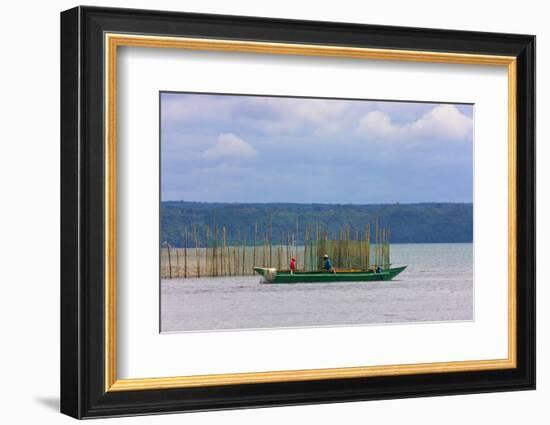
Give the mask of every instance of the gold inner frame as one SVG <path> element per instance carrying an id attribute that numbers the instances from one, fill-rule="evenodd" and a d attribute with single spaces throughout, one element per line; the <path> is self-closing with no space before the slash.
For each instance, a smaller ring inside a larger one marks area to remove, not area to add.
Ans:
<path id="1" fill-rule="evenodd" d="M 517 250 L 516 207 L 516 58 L 512 56 L 503 56 L 346 47 L 333 46 L 190 38 L 168 37 L 106 33 L 104 41 L 105 53 L 105 228 L 105 391 L 122 391 L 258 383 L 399 375 L 507 369 L 516 367 L 516 284 L 516 254 Z M 117 48 L 121 46 L 239 52 L 291 55 L 316 56 L 400 61 L 502 66 L 507 68 L 508 76 L 508 357 L 504 359 L 425 363 L 392 365 L 274 371 L 133 379 L 118 379 L 116 369 L 117 356 L 116 291 L 116 208 L 116 160 Z"/>

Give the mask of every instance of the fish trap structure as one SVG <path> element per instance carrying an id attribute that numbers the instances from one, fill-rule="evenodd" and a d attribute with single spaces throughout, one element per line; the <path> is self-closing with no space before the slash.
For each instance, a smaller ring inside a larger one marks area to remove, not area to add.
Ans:
<path id="1" fill-rule="evenodd" d="M 374 228 L 374 243 L 371 243 L 371 230 L 370 225 L 365 227 L 362 233 L 357 229 L 354 233 L 349 226 L 342 227 L 339 232 L 330 235 L 329 232 L 317 229 L 313 239 L 306 230 L 304 248 L 304 271 L 313 271 L 321 269 L 324 263 L 324 255 L 328 255 L 334 269 L 355 269 L 364 270 L 379 267 L 386 269 L 391 265 L 390 254 L 390 229 L 383 228 L 376 224 Z"/>
<path id="2" fill-rule="evenodd" d="M 353 269 L 364 270 L 380 267 L 386 270 L 390 265 L 390 230 L 380 226 L 377 221 L 371 230 L 371 224 L 366 225 L 363 229 L 353 229 L 347 225 L 341 226 L 337 232 L 330 232 L 319 225 L 307 225 L 298 239 L 298 231 L 284 233 L 274 239 L 271 229 L 260 233 L 256 223 L 253 233 L 254 237 L 251 241 L 241 237 L 240 232 L 230 237 L 225 226 L 205 226 L 201 229 L 197 226 L 184 230 L 183 247 L 174 247 L 168 241 L 162 244 L 160 256 L 160 278 L 189 278 L 243 276 L 254 274 L 253 267 L 275 268 L 288 271 L 291 259 L 295 257 L 297 269 L 303 271 L 319 271 L 324 265 L 324 255 L 328 255 L 335 269 Z"/>

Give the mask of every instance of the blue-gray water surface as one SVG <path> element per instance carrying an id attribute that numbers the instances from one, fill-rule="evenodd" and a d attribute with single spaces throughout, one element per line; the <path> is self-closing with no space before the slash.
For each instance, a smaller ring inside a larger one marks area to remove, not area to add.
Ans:
<path id="1" fill-rule="evenodd" d="M 161 332 L 167 332 L 324 326 L 433 321 L 473 320 L 473 253 L 472 244 L 397 244 L 391 246 L 392 266 L 408 265 L 407 269 L 392 281 L 355 283 L 318 283 L 285 285 L 261 284 L 260 276 L 172 279 L 161 280 Z"/>

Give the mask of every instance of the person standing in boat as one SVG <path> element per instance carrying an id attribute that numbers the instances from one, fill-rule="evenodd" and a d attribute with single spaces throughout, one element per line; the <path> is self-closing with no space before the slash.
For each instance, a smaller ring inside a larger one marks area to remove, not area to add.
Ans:
<path id="1" fill-rule="evenodd" d="M 325 271 L 334 273 L 334 268 L 333 270 L 332 264 L 327 254 L 326 254 L 323 256 L 324 260 L 323 270 Z"/>
<path id="2" fill-rule="evenodd" d="M 290 273 L 293 274 L 296 270 L 296 260 L 295 258 L 291 258 L 290 267 Z"/>

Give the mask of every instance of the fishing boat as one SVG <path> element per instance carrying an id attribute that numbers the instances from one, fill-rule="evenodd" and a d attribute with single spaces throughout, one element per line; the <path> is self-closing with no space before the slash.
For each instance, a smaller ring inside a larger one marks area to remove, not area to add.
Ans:
<path id="1" fill-rule="evenodd" d="M 263 277 L 263 283 L 282 284 L 307 283 L 355 282 L 386 281 L 392 280 L 408 266 L 403 266 L 394 268 L 387 268 L 377 272 L 370 269 L 336 269 L 330 272 L 324 271 L 295 271 L 291 273 L 289 270 L 278 270 L 275 268 L 254 267 L 254 271 Z"/>

